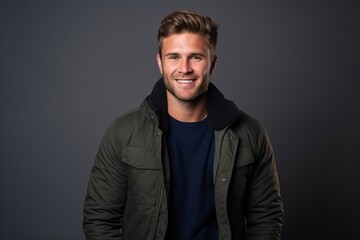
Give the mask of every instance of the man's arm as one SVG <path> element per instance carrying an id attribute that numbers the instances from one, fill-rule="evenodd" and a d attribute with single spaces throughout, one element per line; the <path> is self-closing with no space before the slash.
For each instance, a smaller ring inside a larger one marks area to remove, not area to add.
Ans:
<path id="1" fill-rule="evenodd" d="M 283 205 L 280 193 L 280 187 L 276 167 L 273 151 L 269 140 L 265 131 L 261 126 L 255 145 L 255 160 L 252 173 L 250 180 L 249 187 L 247 205 L 247 240 L 280 240 L 281 235 L 283 212 Z"/>
<path id="2" fill-rule="evenodd" d="M 127 194 L 127 169 L 121 160 L 121 148 L 116 135 L 116 130 L 115 123 L 113 123 L 106 132 L 103 138 L 98 151 L 95 162 L 90 175 L 89 183 L 86 197 L 84 205 L 84 212 L 83 229 L 87 240 L 96 240 L 105 239 L 110 240 L 121 239 L 121 235 L 120 231 L 121 227 L 121 220 L 125 205 Z"/>

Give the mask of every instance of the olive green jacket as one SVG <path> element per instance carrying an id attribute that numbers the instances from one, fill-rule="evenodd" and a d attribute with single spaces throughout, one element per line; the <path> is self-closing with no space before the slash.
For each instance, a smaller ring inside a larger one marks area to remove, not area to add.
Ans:
<path id="1" fill-rule="evenodd" d="M 165 88 L 161 79 L 159 80 L 151 93 L 140 107 L 115 120 L 104 135 L 90 177 L 88 190 L 84 206 L 84 232 L 88 240 L 113 240 L 117 239 L 136 240 L 142 240 L 165 239 L 168 222 L 168 207 L 170 188 L 170 169 L 165 137 L 168 130 L 168 121 Z M 265 131 L 257 121 L 239 110 L 231 101 L 226 100 L 214 85 L 210 84 L 208 92 L 208 116 L 215 135 L 214 179 L 216 212 L 220 240 L 242 239 L 251 240 L 267 240 L 280 239 L 282 224 L 283 209 L 273 151 Z"/>

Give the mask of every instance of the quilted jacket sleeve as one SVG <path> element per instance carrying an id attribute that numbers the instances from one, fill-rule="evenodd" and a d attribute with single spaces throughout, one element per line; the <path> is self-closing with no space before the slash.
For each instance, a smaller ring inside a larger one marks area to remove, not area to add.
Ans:
<path id="1" fill-rule="evenodd" d="M 125 166 L 121 160 L 121 148 L 116 133 L 116 125 L 114 122 L 106 132 L 100 145 L 90 176 L 86 198 L 85 197 L 84 210 L 83 229 L 87 240 L 117 240 L 121 239 L 121 220 L 125 205 L 127 188 L 127 171 Z"/>
<path id="2" fill-rule="evenodd" d="M 247 240 L 280 240 L 281 235 L 283 212 L 283 205 L 280 193 L 280 187 L 272 147 L 264 129 L 260 126 L 256 139 L 253 143 L 255 161 L 253 166 L 252 173 L 249 184 L 247 207 Z"/>

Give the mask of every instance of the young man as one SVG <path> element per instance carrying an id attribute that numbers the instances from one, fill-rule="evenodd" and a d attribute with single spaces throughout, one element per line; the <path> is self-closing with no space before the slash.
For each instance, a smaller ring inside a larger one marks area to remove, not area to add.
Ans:
<path id="1" fill-rule="evenodd" d="M 158 31 L 159 50 L 157 62 L 163 78 L 156 83 L 152 92 L 144 101 L 139 108 L 115 120 L 105 134 L 98 152 L 91 174 L 84 209 L 84 231 L 88 240 L 111 239 L 160 239 L 181 240 L 280 239 L 282 223 L 283 209 L 273 152 L 265 131 L 258 122 L 238 109 L 233 102 L 226 100 L 210 80 L 216 61 L 217 25 L 209 18 L 190 11 L 178 11 L 170 14 L 164 18 Z"/>

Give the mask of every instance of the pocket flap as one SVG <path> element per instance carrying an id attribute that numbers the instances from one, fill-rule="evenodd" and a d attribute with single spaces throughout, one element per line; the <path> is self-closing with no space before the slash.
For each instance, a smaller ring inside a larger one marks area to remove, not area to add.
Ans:
<path id="1" fill-rule="evenodd" d="M 244 146 L 246 147 L 241 147 L 239 148 L 237 153 L 235 167 L 238 168 L 248 165 L 254 162 L 254 158 L 252 150 L 250 146 Z"/>
<path id="2" fill-rule="evenodd" d="M 139 169 L 161 170 L 161 161 L 160 159 L 156 159 L 154 152 L 149 149 L 140 147 L 128 147 L 130 146 L 123 148 L 122 154 L 122 158 L 124 162 L 133 167 Z"/>

